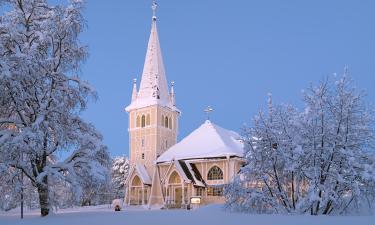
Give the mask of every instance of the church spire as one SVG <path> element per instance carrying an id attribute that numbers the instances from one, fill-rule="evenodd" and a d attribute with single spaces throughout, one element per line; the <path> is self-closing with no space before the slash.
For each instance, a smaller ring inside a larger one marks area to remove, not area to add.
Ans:
<path id="1" fill-rule="evenodd" d="M 151 31 L 148 44 L 144 65 L 140 86 L 138 94 L 138 100 L 144 100 L 149 102 L 151 101 L 157 103 L 167 103 L 169 100 L 168 88 L 167 83 L 163 61 L 157 29 L 156 22 L 156 14 L 155 16 L 157 6 L 155 2 L 153 2 L 152 9 L 153 9 L 153 13 Z"/>
<path id="2" fill-rule="evenodd" d="M 174 106 L 173 102 L 175 101 L 170 94 L 166 77 L 162 54 L 158 35 L 157 26 L 157 21 L 156 12 L 158 5 L 154 0 L 151 6 L 153 12 L 151 30 L 146 53 L 142 75 L 138 92 L 135 99 L 126 109 L 128 111 L 134 108 L 139 108 L 154 105 L 160 105 L 169 107 L 177 110 Z"/>

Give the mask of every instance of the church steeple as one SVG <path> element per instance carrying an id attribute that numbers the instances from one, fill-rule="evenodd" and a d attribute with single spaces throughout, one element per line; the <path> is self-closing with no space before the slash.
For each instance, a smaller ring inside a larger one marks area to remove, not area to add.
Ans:
<path id="1" fill-rule="evenodd" d="M 158 170 L 155 166 L 155 160 L 170 147 L 177 143 L 178 127 L 178 123 L 180 112 L 175 105 L 175 95 L 173 81 L 169 91 L 157 29 L 157 19 L 156 14 L 157 4 L 153 1 L 152 8 L 153 12 L 151 24 L 151 30 L 146 53 L 141 80 L 139 86 L 135 80 L 133 82 L 132 102 L 124 109 L 128 112 L 129 118 L 128 124 L 130 163 L 136 175 L 143 183 L 142 203 L 148 202 L 153 204 L 156 202 L 163 202 L 161 187 L 158 183 Z M 153 180 L 152 188 L 149 188 L 151 176 Z M 150 194 L 154 197 L 149 199 Z"/>
<path id="2" fill-rule="evenodd" d="M 142 76 L 139 89 L 136 100 L 126 108 L 127 112 L 133 108 L 137 108 L 144 107 L 156 104 L 173 108 L 173 105 L 171 97 L 169 94 L 168 86 L 165 71 L 161 49 L 158 35 L 157 26 L 157 22 L 156 11 L 157 5 L 154 1 L 152 7 L 153 12 L 152 21 L 151 31 L 149 39 L 143 70 Z"/>

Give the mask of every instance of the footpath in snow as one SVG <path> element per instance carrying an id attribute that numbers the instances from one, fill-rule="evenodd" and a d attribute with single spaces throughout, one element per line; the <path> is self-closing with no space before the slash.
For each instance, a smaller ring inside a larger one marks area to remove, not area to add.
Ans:
<path id="1" fill-rule="evenodd" d="M 267 215 L 256 215 L 237 213 L 224 212 L 221 205 L 212 205 L 199 209 L 190 211 L 184 210 L 147 210 L 139 208 L 125 208 L 123 211 L 115 212 L 106 206 L 65 209 L 58 212 L 45 218 L 41 218 L 38 214 L 38 211 L 27 212 L 23 220 L 19 220 L 19 212 L 13 211 L 6 213 L 0 213 L 0 225 L 147 225 L 215 225 L 295 225 L 375 225 L 375 216 L 307 216 Z"/>

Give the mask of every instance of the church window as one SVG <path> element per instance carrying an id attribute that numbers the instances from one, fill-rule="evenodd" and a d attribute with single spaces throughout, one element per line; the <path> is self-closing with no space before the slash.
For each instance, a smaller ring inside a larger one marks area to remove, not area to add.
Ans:
<path id="1" fill-rule="evenodd" d="M 146 123 L 146 120 L 145 115 L 142 115 L 141 120 L 141 126 L 144 127 L 145 127 Z"/>
<path id="2" fill-rule="evenodd" d="M 132 186 L 141 186 L 142 184 L 140 178 L 137 176 L 136 175 L 133 179 L 132 184 Z"/>
<path id="3" fill-rule="evenodd" d="M 143 154 L 141 155 L 143 160 L 145 157 L 145 153 L 141 153 Z"/>
<path id="4" fill-rule="evenodd" d="M 169 182 L 171 184 L 175 184 L 179 183 L 177 184 L 181 183 L 181 181 L 180 177 L 176 171 L 175 171 L 170 175 Z"/>
<path id="5" fill-rule="evenodd" d="M 199 196 L 203 196 L 204 192 L 204 188 L 200 187 L 199 186 L 196 190 L 196 195 Z"/>
<path id="6" fill-rule="evenodd" d="M 146 146 L 145 145 L 145 141 L 143 137 L 141 141 L 142 147 Z"/>
<path id="7" fill-rule="evenodd" d="M 165 117 L 165 127 L 168 128 L 168 117 Z"/>
<path id="8" fill-rule="evenodd" d="M 137 116 L 136 123 L 136 127 L 140 127 L 140 118 L 141 117 Z"/>
<path id="9" fill-rule="evenodd" d="M 213 186 L 212 187 L 208 187 L 207 190 L 207 196 L 222 196 L 223 194 L 223 187 L 219 187 Z"/>
<path id="10" fill-rule="evenodd" d="M 161 125 L 164 126 L 164 115 L 162 115 L 161 120 Z"/>
<path id="11" fill-rule="evenodd" d="M 170 116 L 169 121 L 169 129 L 172 129 L 172 118 Z"/>
<path id="12" fill-rule="evenodd" d="M 223 179 L 223 173 L 221 169 L 217 166 L 213 166 L 209 171 L 207 176 L 208 180 L 219 180 Z"/>
<path id="13" fill-rule="evenodd" d="M 150 114 L 147 114 L 146 121 L 146 125 L 149 126 L 150 124 Z"/>

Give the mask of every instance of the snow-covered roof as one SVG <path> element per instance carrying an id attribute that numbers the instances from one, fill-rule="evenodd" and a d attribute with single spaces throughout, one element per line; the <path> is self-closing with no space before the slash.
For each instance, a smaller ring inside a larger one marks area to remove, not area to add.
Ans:
<path id="1" fill-rule="evenodd" d="M 192 182 L 195 186 L 205 187 L 205 185 L 203 182 L 203 180 L 198 170 L 194 171 L 193 168 L 194 165 L 191 164 L 182 160 L 177 160 L 179 161 L 174 161 L 174 164 L 176 169 L 182 178 L 183 178 L 184 182 L 188 183 Z"/>
<path id="2" fill-rule="evenodd" d="M 157 160 L 158 163 L 162 162 L 166 162 L 174 160 L 189 159 L 210 158 L 221 157 L 234 156 L 243 157 L 243 143 L 239 139 L 240 137 L 238 133 L 222 128 L 208 120 L 207 120 L 197 129 L 195 130 L 181 141 L 173 146 L 161 155 Z"/>
<path id="3" fill-rule="evenodd" d="M 173 110 L 179 111 L 174 105 L 174 99 L 171 98 L 175 96 L 170 96 L 166 77 L 162 54 L 159 40 L 158 35 L 156 23 L 156 17 L 153 17 L 151 31 L 148 44 L 144 65 L 142 76 L 140 84 L 139 91 L 137 92 L 135 83 L 133 88 L 133 92 L 132 101 L 130 105 L 126 107 L 126 112 L 136 108 L 141 108 L 153 105 L 159 105 L 170 108 Z"/>
<path id="4" fill-rule="evenodd" d="M 136 164 L 135 167 L 136 170 L 138 175 L 140 176 L 140 180 L 141 179 L 143 184 L 151 185 L 152 184 L 151 179 L 144 165 L 138 164 Z"/>

